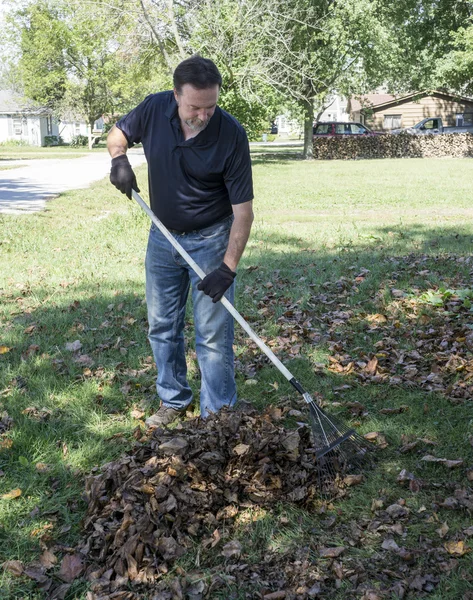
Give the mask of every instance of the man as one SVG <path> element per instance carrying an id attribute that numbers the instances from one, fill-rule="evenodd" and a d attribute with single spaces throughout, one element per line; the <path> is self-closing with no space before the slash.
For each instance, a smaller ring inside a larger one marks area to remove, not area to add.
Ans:
<path id="1" fill-rule="evenodd" d="M 196 55 L 178 64 L 173 76 L 174 90 L 150 95 L 111 129 L 108 138 L 108 148 L 112 157 L 111 182 L 130 198 L 132 188 L 138 191 L 136 179 L 126 155 L 127 149 L 137 143 L 142 142 L 148 165 L 150 202 L 152 210 L 207 275 L 202 281 L 178 254 L 155 225 L 151 226 L 146 257 L 146 292 L 149 326 L 149 338 L 157 367 L 157 390 L 161 403 L 160 409 L 145 422 L 153 427 L 170 424 L 183 413 L 192 401 L 192 393 L 187 381 L 184 339 L 184 324 L 186 303 L 190 287 L 192 292 L 197 357 L 201 373 L 200 408 L 202 417 L 236 401 L 233 346 L 233 319 L 219 301 L 224 294 L 233 303 L 236 270 L 249 236 L 253 219 L 252 203 L 253 197 L 252 175 L 248 141 L 244 129 L 233 117 L 217 106 L 222 80 L 216 65 L 210 60 Z"/>

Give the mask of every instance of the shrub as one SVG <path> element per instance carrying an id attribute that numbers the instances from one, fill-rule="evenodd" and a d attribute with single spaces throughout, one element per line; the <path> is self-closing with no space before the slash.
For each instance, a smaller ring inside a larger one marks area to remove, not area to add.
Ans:
<path id="1" fill-rule="evenodd" d="M 44 137 L 44 145 L 47 147 L 59 145 L 59 136 L 53 135 L 49 135 Z"/>
<path id="2" fill-rule="evenodd" d="M 70 145 L 75 147 L 82 146 L 87 146 L 88 144 L 88 137 L 84 135 L 80 134 L 73 136 L 71 140 Z"/>

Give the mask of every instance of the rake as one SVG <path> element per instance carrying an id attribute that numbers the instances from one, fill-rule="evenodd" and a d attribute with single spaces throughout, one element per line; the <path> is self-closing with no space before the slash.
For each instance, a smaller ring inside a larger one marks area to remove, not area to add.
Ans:
<path id="1" fill-rule="evenodd" d="M 327 490 L 339 474 L 349 472 L 368 463 L 371 448 L 367 445 L 366 440 L 355 431 L 340 420 L 327 414 L 286 367 L 282 363 L 272 351 L 259 337 L 230 302 L 223 296 L 221 302 L 227 310 L 274 365 L 304 399 L 308 406 L 311 429 L 314 447 L 313 453 L 316 459 L 320 486 L 322 490 Z M 132 190 L 132 196 L 156 226 L 198 276 L 203 279 L 206 274 L 172 235 L 135 190 Z"/>

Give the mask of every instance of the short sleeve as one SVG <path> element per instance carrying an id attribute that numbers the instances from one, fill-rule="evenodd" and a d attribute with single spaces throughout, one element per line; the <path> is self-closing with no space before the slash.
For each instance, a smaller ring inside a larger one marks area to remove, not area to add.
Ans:
<path id="1" fill-rule="evenodd" d="M 250 153 L 248 139 L 244 131 L 238 135 L 236 146 L 226 165 L 224 175 L 225 186 L 226 186 L 231 204 L 240 204 L 254 199 L 253 188 L 252 171 Z"/>
<path id="2" fill-rule="evenodd" d="M 116 125 L 123 133 L 127 140 L 129 147 L 141 142 L 151 102 L 153 96 L 149 95 L 142 102 L 126 115 L 119 120 Z"/>

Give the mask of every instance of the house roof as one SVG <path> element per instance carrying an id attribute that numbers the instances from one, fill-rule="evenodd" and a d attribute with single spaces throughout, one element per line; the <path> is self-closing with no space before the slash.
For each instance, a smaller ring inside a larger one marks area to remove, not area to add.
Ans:
<path id="1" fill-rule="evenodd" d="M 32 115 L 51 114 L 52 111 L 48 108 L 35 105 L 33 102 L 27 100 L 19 94 L 16 93 L 10 90 L 0 90 L 0 114 L 19 114 Z"/>
<path id="2" fill-rule="evenodd" d="M 363 108 L 369 108 L 373 110 L 386 107 L 390 105 L 398 105 L 411 100 L 414 98 L 421 98 L 427 96 L 439 96 L 453 100 L 458 100 L 468 102 L 473 102 L 473 99 L 459 95 L 437 90 L 425 90 L 421 91 L 415 92 L 402 96 L 398 96 L 398 97 L 386 95 L 387 97 L 383 100 L 376 102 L 368 103 L 367 101 L 362 107 L 359 103 L 360 108 L 357 109 L 353 108 L 353 110 L 363 110 Z M 351 106 L 354 106 L 353 101 Z"/>
<path id="3" fill-rule="evenodd" d="M 351 109 L 353 112 L 357 112 L 364 108 L 376 106 L 387 102 L 391 100 L 395 99 L 395 95 L 374 93 L 372 94 L 367 94 L 354 97 L 350 99 Z"/>

